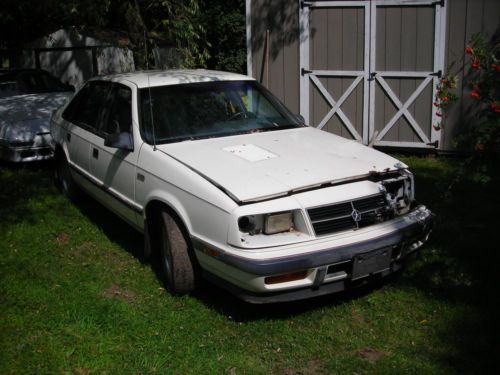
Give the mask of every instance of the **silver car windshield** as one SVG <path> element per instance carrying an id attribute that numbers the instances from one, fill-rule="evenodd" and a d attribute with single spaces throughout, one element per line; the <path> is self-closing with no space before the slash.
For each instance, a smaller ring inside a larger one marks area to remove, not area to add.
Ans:
<path id="1" fill-rule="evenodd" d="M 278 130 L 303 126 L 298 118 L 291 113 L 266 89 L 254 81 L 219 81 L 215 82 L 192 83 L 164 86 L 141 89 L 140 96 L 141 120 L 141 134 L 146 142 L 157 144 L 256 132 Z"/>

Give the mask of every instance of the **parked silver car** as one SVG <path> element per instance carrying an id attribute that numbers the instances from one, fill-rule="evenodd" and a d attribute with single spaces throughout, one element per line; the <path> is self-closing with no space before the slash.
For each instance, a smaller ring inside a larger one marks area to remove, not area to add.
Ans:
<path id="1" fill-rule="evenodd" d="M 13 162 L 23 162 L 43 160 L 52 157 L 52 152 L 49 145 L 51 140 L 49 129 L 49 123 L 52 112 L 64 104 L 73 95 L 74 87 L 64 84 L 44 70 L 36 69 L 13 69 L 11 70 L 0 70 L 0 159 Z"/>

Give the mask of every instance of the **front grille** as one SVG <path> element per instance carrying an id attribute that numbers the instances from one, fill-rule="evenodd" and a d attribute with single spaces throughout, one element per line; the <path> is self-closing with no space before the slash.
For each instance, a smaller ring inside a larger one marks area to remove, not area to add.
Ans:
<path id="1" fill-rule="evenodd" d="M 315 232 L 317 236 L 335 233 L 337 232 L 364 227 L 386 220 L 387 214 L 387 203 L 383 193 L 355 200 L 309 209 L 307 211 Z M 361 215 L 355 221 L 353 212 L 357 211 Z"/>

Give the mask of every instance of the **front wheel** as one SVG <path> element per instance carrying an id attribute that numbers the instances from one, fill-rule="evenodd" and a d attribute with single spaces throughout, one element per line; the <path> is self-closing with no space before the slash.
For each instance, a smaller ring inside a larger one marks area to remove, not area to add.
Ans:
<path id="1" fill-rule="evenodd" d="M 174 218 L 166 212 L 162 211 L 160 217 L 161 221 L 160 236 L 160 260 L 162 267 L 164 277 L 164 281 L 168 290 L 175 294 L 185 294 L 194 291 L 196 284 L 196 272 L 190 257 L 190 250 L 188 242 Z"/>

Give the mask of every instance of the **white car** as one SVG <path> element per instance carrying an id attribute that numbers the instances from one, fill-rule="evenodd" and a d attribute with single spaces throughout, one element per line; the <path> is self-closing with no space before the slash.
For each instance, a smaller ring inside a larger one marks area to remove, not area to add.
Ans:
<path id="1" fill-rule="evenodd" d="M 306 126 L 261 85 L 247 76 L 206 70 L 177 70 L 114 75 L 90 80 L 65 107 L 55 112 L 51 124 L 56 160 L 56 178 L 65 194 L 72 198 L 81 187 L 145 235 L 145 255 L 158 254 L 163 267 L 166 286 L 173 294 L 193 291 L 201 278 L 209 279 L 247 301 L 257 303 L 296 300 L 340 291 L 395 271 L 427 240 L 432 227 L 433 213 L 415 201 L 413 176 L 404 164 L 387 155 L 349 140 Z"/>
<path id="2" fill-rule="evenodd" d="M 0 70 L 0 160 L 15 162 L 24 162 L 45 160 L 52 157 L 51 143 L 49 125 L 52 112 L 66 103 L 73 94 L 74 88 L 62 83 L 47 72 L 39 69 L 12 69 L 10 70 Z"/>

